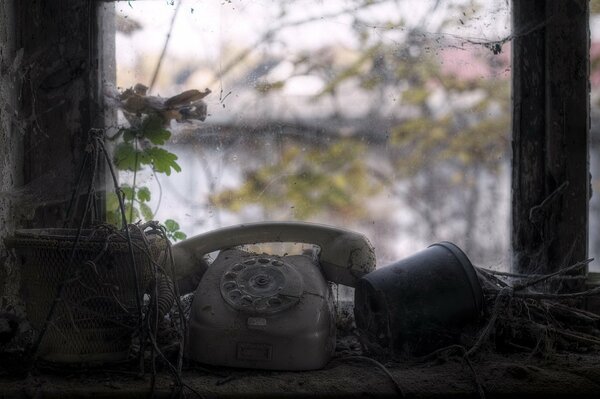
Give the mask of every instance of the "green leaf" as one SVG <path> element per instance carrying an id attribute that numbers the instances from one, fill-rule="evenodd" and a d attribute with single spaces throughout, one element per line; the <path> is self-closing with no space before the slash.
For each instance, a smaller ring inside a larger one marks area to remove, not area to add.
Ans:
<path id="1" fill-rule="evenodd" d="M 122 170 L 139 171 L 143 163 L 148 163 L 147 155 L 140 151 L 136 151 L 132 144 L 124 142 L 117 145 L 117 146 L 114 152 L 113 159 L 115 165 L 118 169 Z M 137 156 L 137 163 L 136 160 L 136 154 Z"/>
<path id="2" fill-rule="evenodd" d="M 123 130 L 122 128 L 123 135 L 123 139 L 125 142 L 129 142 L 133 141 L 136 137 L 138 132 L 133 129 L 128 128 L 124 128 Z"/>
<path id="3" fill-rule="evenodd" d="M 138 208 L 134 206 L 131 202 L 130 202 L 125 205 L 125 212 L 128 224 L 129 223 L 133 223 L 139 220 L 140 218 L 140 214 Z M 131 213 L 133 217 L 132 220 L 129 220 Z"/>
<path id="4" fill-rule="evenodd" d="M 131 200 L 134 195 L 133 188 L 129 186 L 125 185 L 124 185 L 120 187 L 126 200 Z"/>
<path id="5" fill-rule="evenodd" d="M 173 237 L 175 241 L 182 240 L 186 239 L 187 237 L 188 236 L 184 233 L 180 231 L 177 231 L 173 233 L 172 237 Z"/>
<path id="6" fill-rule="evenodd" d="M 141 132 L 142 136 L 146 138 L 156 145 L 163 145 L 170 138 L 171 134 L 169 131 L 163 128 L 163 120 L 160 116 L 156 115 L 149 115 L 142 123 Z"/>
<path id="7" fill-rule="evenodd" d="M 119 209 L 119 203 L 118 198 L 116 194 L 112 192 L 108 192 L 106 196 L 106 206 L 107 212 L 116 211 L 120 210 Z"/>
<path id="8" fill-rule="evenodd" d="M 175 162 L 178 158 L 175 154 L 158 147 L 152 147 L 145 150 L 146 155 L 150 159 L 153 165 L 155 171 L 160 173 L 164 173 L 169 176 L 171 173 L 171 169 L 180 172 L 182 168 Z"/>
<path id="9" fill-rule="evenodd" d="M 174 220 L 172 219 L 168 219 L 164 221 L 164 224 L 167 229 L 167 231 L 174 232 L 178 231 L 180 227 L 178 223 Z"/>
<path id="10" fill-rule="evenodd" d="M 121 215 L 119 210 L 107 210 L 106 218 L 108 223 L 113 225 L 116 226 L 120 226 L 121 224 Z"/>
<path id="11" fill-rule="evenodd" d="M 138 200 L 141 202 L 146 202 L 150 201 L 151 197 L 151 193 L 148 187 L 141 187 L 138 189 L 137 196 Z"/>
<path id="12" fill-rule="evenodd" d="M 149 206 L 145 203 L 139 203 L 140 211 L 142 215 L 146 221 L 149 221 L 153 219 L 153 213 Z"/>

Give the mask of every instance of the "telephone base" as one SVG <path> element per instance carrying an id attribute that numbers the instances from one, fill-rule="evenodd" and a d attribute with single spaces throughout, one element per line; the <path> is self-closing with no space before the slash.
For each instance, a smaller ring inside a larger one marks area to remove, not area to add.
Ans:
<path id="1" fill-rule="evenodd" d="M 187 357 L 202 363 L 223 366 L 275 370 L 310 370 L 322 368 L 328 363 L 335 349 L 335 333 L 334 306 L 330 288 L 323 276 L 319 267 L 311 257 L 303 255 L 288 256 L 258 255 L 235 249 L 223 250 L 208 269 L 195 293 L 188 330 Z"/>
<path id="2" fill-rule="evenodd" d="M 189 325 L 191 339 L 188 346 L 188 356 L 192 359 L 201 363 L 220 366 L 272 370 L 301 371 L 321 369 L 329 362 L 331 349 L 323 344 L 324 338 L 323 334 L 312 334 L 306 331 L 301 338 L 296 330 L 292 334 L 288 334 L 284 331 L 267 333 L 261 332 L 224 332 L 216 335 L 213 329 L 204 327 L 195 323 Z"/>

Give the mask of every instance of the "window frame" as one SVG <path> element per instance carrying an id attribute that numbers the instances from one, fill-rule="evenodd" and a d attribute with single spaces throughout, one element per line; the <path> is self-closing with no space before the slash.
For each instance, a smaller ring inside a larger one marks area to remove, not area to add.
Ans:
<path id="1" fill-rule="evenodd" d="M 576 260 L 586 260 L 589 210 L 589 71 L 589 3 L 585 0 L 573 0 L 569 2 L 536 0 L 512 0 L 511 5 L 513 20 L 513 117 L 512 140 L 513 144 L 512 183 L 512 222 L 511 245 L 513 253 L 522 255 L 513 257 L 513 270 L 522 271 L 532 270 L 532 259 L 543 250 L 542 259 L 548 263 L 542 271 L 554 271 Z M 114 15 L 109 5 L 115 0 L 79 1 L 80 6 L 88 5 L 89 30 L 87 34 L 90 66 L 88 81 L 93 89 L 89 94 L 87 106 L 90 114 L 99 117 L 80 124 L 79 131 L 87 131 L 91 126 L 104 127 L 114 123 L 114 115 L 103 106 L 101 87 L 115 75 L 114 54 Z M 557 259 L 555 248 L 549 248 L 540 241 L 540 230 L 531 217 L 534 208 L 546 212 L 542 229 L 545 234 L 554 233 L 553 240 L 564 253 L 570 253 L 570 259 Z M 32 25 L 26 23 L 25 9 L 29 12 L 30 1 L 23 1 L 19 15 L 21 30 Z M 568 162 L 559 156 L 565 147 L 571 154 L 585 154 L 581 160 Z M 54 153 L 57 159 L 62 151 L 51 147 L 35 150 Z M 570 182 L 564 192 L 556 192 L 564 181 Z M 568 215 L 574 209 L 578 210 L 576 219 Z M 34 223 L 39 225 L 49 219 L 39 218 Z M 579 61 L 576 65 L 567 61 L 573 57 Z M 551 198 L 550 209 L 540 209 L 548 205 L 547 198 Z M 51 5 L 57 8 L 74 8 L 64 5 Z M 568 106 L 558 98 L 569 98 Z M 76 147 L 83 151 L 82 141 Z M 568 80 L 577 75 L 576 82 Z M 568 7 L 575 12 L 565 12 Z M 527 63 L 519 62 L 526 57 Z M 527 118 L 535 114 L 538 118 Z M 72 36 L 64 39 L 73 41 Z M 567 53 L 572 57 L 560 56 Z M 560 163 L 557 169 L 553 163 Z"/>

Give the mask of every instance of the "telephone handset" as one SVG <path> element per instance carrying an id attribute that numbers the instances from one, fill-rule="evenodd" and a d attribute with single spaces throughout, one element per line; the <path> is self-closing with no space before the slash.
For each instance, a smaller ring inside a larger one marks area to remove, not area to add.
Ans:
<path id="1" fill-rule="evenodd" d="M 218 250 L 246 244 L 252 244 L 264 242 L 295 242 L 316 244 L 320 249 L 319 256 L 320 266 L 326 279 L 333 282 L 353 287 L 359 278 L 375 269 L 375 256 L 373 247 L 366 237 L 358 233 L 347 230 L 319 224 L 302 222 L 260 222 L 228 227 L 195 236 L 173 246 L 173 251 L 177 280 L 193 274 L 203 274 L 206 270 L 206 263 L 201 259 L 205 254 Z"/>

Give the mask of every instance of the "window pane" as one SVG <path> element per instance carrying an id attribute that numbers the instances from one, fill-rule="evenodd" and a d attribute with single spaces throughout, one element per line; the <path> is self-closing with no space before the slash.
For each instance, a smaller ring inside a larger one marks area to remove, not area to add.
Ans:
<path id="1" fill-rule="evenodd" d="M 135 184 L 147 186 L 153 194 L 149 205 L 158 220 L 175 219 L 188 235 L 235 223 L 266 220 L 303 220 L 338 225 L 365 233 L 375 244 L 380 266 L 396 260 L 439 240 L 451 240 L 466 250 L 475 263 L 501 268 L 508 266 L 510 181 L 510 41 L 508 1 L 376 1 L 358 0 L 232 1 L 174 1 L 117 2 L 117 85 L 124 89 L 139 83 L 149 86 L 176 12 L 176 16 L 160 70 L 150 94 L 168 97 L 188 89 L 210 89 L 206 121 L 188 124 L 171 124 L 172 135 L 166 147 L 178 156 L 182 172 L 156 178 L 148 170 L 138 173 Z M 132 184 L 132 173 L 123 173 L 123 180 Z"/>

